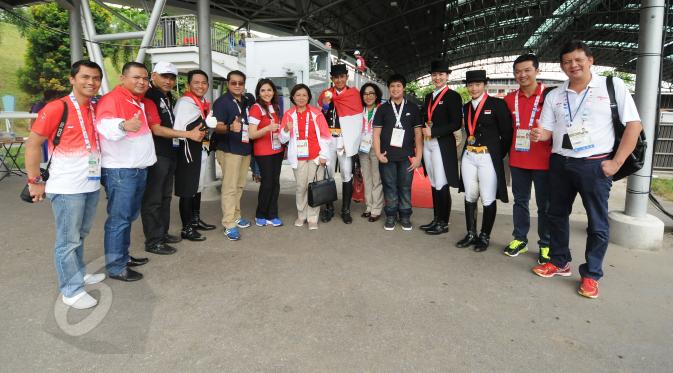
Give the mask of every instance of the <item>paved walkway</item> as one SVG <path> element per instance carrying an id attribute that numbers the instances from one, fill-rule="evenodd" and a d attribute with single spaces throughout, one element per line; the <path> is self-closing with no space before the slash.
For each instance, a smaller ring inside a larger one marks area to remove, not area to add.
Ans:
<path id="1" fill-rule="evenodd" d="M 669 225 L 663 250 L 652 252 L 636 251 L 611 244 L 607 256 L 601 298 L 592 301 L 577 295 L 577 267 L 582 261 L 586 224 L 580 204 L 572 219 L 573 278 L 541 279 L 530 272 L 537 250 L 514 259 L 502 255 L 500 248 L 509 241 L 511 232 L 511 205 L 500 205 L 490 250 L 480 254 L 452 246 L 463 235 L 465 227 L 460 196 L 455 195 L 450 234 L 429 237 L 420 232 L 384 231 L 379 223 L 369 223 L 358 217 L 362 207 L 354 205 L 355 223 L 347 228 L 339 221 L 321 225 L 317 232 L 291 226 L 295 216 L 293 186 L 285 184 L 280 202 L 284 228 L 245 228 L 241 242 L 226 242 L 220 230 L 208 232 L 205 243 L 178 243 L 179 253 L 165 257 L 150 254 L 150 264 L 140 268 L 146 279 L 130 284 L 107 280 L 93 289 L 101 304 L 93 310 L 64 313 L 59 301 L 52 256 L 53 220 L 49 204 L 27 205 L 18 200 L 22 180 L 14 176 L 0 183 L 0 223 L 2 230 L 0 273 L 0 371 L 13 372 L 113 371 L 154 372 L 511 372 L 535 371 L 584 372 L 672 372 L 673 368 L 673 241 Z M 102 267 L 102 234 L 106 208 L 103 198 L 84 254 L 91 270 Z M 243 197 L 244 216 L 253 217 L 257 187 L 251 183 Z M 202 216 L 211 224 L 220 219 L 218 202 L 204 202 Z M 142 232 L 140 221 L 134 223 L 132 255 L 142 256 Z M 432 211 L 416 208 L 412 219 L 415 226 L 430 219 Z M 610 207 L 623 207 L 623 185 L 617 182 Z M 177 234 L 180 224 L 175 203 L 171 232 Z"/>

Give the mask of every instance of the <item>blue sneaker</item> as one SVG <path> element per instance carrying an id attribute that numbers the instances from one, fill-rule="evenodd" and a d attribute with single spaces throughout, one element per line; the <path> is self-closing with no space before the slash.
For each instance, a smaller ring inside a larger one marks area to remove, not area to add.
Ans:
<path id="1" fill-rule="evenodd" d="M 262 227 L 267 225 L 268 224 L 268 220 L 261 218 L 255 218 L 255 222 L 256 226 Z"/>
<path id="2" fill-rule="evenodd" d="M 247 220 L 243 218 L 240 218 L 235 221 L 236 225 L 237 223 L 238 228 L 246 228 L 250 227 L 251 223 Z"/>
<path id="3" fill-rule="evenodd" d="M 238 240 L 241 238 L 238 228 L 234 227 L 233 228 L 229 228 L 225 229 L 224 234 L 229 240 L 234 241 Z"/>
<path id="4" fill-rule="evenodd" d="M 273 218 L 275 219 L 267 220 L 266 219 L 266 223 L 267 225 L 271 225 L 274 227 L 278 227 L 283 225 L 283 222 L 278 218 Z"/>

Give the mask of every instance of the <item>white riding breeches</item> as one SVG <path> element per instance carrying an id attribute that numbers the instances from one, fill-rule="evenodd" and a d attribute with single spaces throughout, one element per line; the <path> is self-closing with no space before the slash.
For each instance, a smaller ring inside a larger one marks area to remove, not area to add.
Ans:
<path id="1" fill-rule="evenodd" d="M 466 201 L 474 203 L 481 197 L 483 206 L 487 206 L 495 201 L 497 193 L 497 176 L 490 154 L 486 153 L 476 153 L 467 151 L 464 151 L 461 163 L 461 170 L 465 193 L 465 197 Z"/>
<path id="2" fill-rule="evenodd" d="M 331 177 L 334 177 L 336 168 L 336 160 L 338 160 L 342 182 L 347 182 L 351 181 L 352 177 L 352 161 L 351 157 L 346 156 L 345 150 L 337 148 L 340 141 L 338 137 L 332 137 L 330 142 L 328 170 Z M 341 146 L 343 146 L 343 142 L 341 142 Z"/>
<path id="3" fill-rule="evenodd" d="M 444 186 L 448 184 L 439 145 L 436 138 L 432 138 L 432 139 L 424 141 L 423 154 L 423 158 L 426 172 L 427 172 L 432 187 L 440 191 Z"/>

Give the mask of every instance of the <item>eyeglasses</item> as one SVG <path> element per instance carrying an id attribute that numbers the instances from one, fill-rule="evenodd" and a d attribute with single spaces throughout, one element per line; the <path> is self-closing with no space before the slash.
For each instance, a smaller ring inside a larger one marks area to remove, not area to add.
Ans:
<path id="1" fill-rule="evenodd" d="M 241 81 L 229 81 L 229 84 L 233 86 L 244 86 L 245 84 L 245 82 Z"/>

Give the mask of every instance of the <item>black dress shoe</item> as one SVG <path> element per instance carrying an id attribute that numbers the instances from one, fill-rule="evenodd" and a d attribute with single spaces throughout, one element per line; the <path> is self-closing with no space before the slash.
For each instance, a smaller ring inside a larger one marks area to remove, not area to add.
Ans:
<path id="1" fill-rule="evenodd" d="M 162 243 L 158 243 L 156 244 L 145 248 L 145 251 L 151 253 L 161 255 L 169 255 L 173 254 L 178 251 L 177 250 L 177 249 L 169 245 Z"/>
<path id="2" fill-rule="evenodd" d="M 190 225 L 190 226 L 186 227 L 185 226 L 181 232 L 181 237 L 190 241 L 198 242 L 207 240 L 206 239 L 206 237 L 202 236 L 199 232 Z"/>
<path id="3" fill-rule="evenodd" d="M 368 219 L 369 222 L 375 222 L 379 220 L 381 216 L 382 215 L 370 215 Z"/>
<path id="4" fill-rule="evenodd" d="M 472 232 L 468 232 L 466 236 L 461 240 L 456 243 L 456 247 L 460 248 L 464 248 L 473 245 L 478 239 L 476 233 Z"/>
<path id="5" fill-rule="evenodd" d="M 437 221 L 434 217 L 433 220 L 429 223 L 419 226 L 420 229 L 426 231 L 432 228 L 437 224 Z"/>
<path id="6" fill-rule="evenodd" d="M 213 230 L 217 227 L 216 226 L 204 222 L 203 220 L 199 219 L 194 219 L 192 222 L 192 227 L 197 230 L 202 230 L 206 231 Z"/>
<path id="7" fill-rule="evenodd" d="M 126 282 L 131 282 L 141 280 L 144 276 L 140 273 L 128 268 L 124 269 L 121 273 L 117 275 L 113 275 L 109 274 L 108 277 L 114 279 Z"/>
<path id="8" fill-rule="evenodd" d="M 445 222 L 441 221 L 437 221 L 437 223 L 433 226 L 424 231 L 430 235 L 437 235 L 441 234 L 446 233 L 449 231 L 448 224 Z"/>
<path id="9" fill-rule="evenodd" d="M 365 212 L 361 214 L 361 217 L 365 218 L 369 218 L 371 215 L 371 213 L 369 212 Z"/>
<path id="10" fill-rule="evenodd" d="M 177 236 L 169 235 L 171 234 L 166 234 L 164 237 L 164 243 L 170 244 L 179 243 L 182 239 L 181 237 Z"/>
<path id="11" fill-rule="evenodd" d="M 146 258 L 135 258 L 129 255 L 129 259 L 127 265 L 131 267 L 140 266 L 148 263 L 150 259 Z"/>

